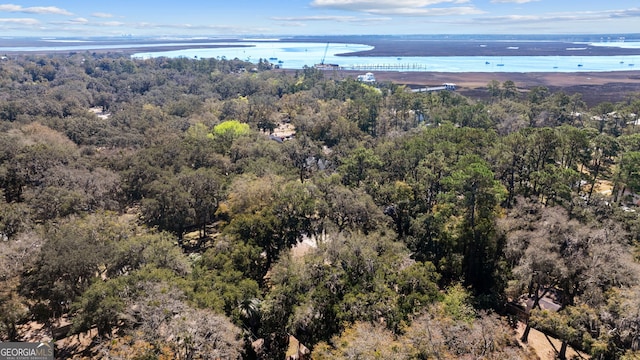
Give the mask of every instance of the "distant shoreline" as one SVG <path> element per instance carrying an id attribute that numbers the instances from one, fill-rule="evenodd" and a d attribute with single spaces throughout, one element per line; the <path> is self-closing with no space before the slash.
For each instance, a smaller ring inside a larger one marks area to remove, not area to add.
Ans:
<path id="1" fill-rule="evenodd" d="M 346 36 L 344 37 L 296 37 L 281 39 L 277 42 L 299 42 L 364 44 L 373 46 L 372 50 L 338 54 L 338 56 L 351 57 L 355 56 L 366 57 L 390 57 L 433 56 L 437 57 L 458 56 L 610 56 L 640 55 L 640 48 L 627 48 L 612 46 L 595 46 L 585 42 L 549 40 L 541 40 L 531 41 L 520 39 L 511 40 L 471 39 L 418 39 L 399 37 L 364 37 Z M 5 55 L 29 54 L 36 55 L 62 53 L 113 53 L 132 54 L 142 52 L 156 52 L 193 49 L 222 48 L 232 46 L 215 44 L 217 42 L 235 42 L 234 47 L 243 46 L 243 42 L 250 42 L 248 39 L 198 39 L 184 40 L 168 39 L 160 41 L 139 39 L 94 41 L 90 40 L 61 40 L 57 44 L 55 41 L 38 39 L 0 39 L 0 54 Z M 3 50 L 9 47 L 30 47 L 34 50 L 25 51 Z M 38 47 L 54 47 L 58 45 L 67 49 L 59 50 L 43 49 L 38 51 Z M 103 46 L 114 46 L 111 48 L 100 48 Z M 72 49 L 75 44 L 79 49 Z"/>
<path id="2" fill-rule="evenodd" d="M 607 56 L 640 55 L 640 48 L 624 48 L 612 46 L 595 46 L 588 44 L 577 44 L 572 42 L 538 41 L 481 41 L 455 40 L 449 41 L 435 40 L 412 40 L 408 41 L 396 40 L 369 41 L 365 44 L 375 46 L 373 50 L 345 54 L 339 56 L 435 56 L 439 57 L 454 56 L 563 56 Z"/>
<path id="3" fill-rule="evenodd" d="M 380 81 L 389 81 L 410 86 L 438 85 L 444 82 L 458 83 L 458 92 L 475 97 L 485 97 L 486 85 L 492 80 L 503 82 L 509 80 L 514 81 L 519 88 L 524 90 L 539 86 L 545 86 L 553 90 L 561 90 L 571 93 L 581 93 L 587 103 L 596 103 L 602 101 L 623 101 L 633 94 L 640 94 L 640 69 L 606 72 L 544 73 L 530 72 L 526 73 L 512 72 L 466 72 L 456 73 L 425 71 L 404 72 L 400 71 L 376 71 L 375 76 Z M 376 37 L 367 38 L 359 37 L 329 38 L 314 37 L 309 39 L 304 38 L 284 39 L 280 41 L 294 42 L 303 41 L 322 43 L 327 42 L 357 43 L 375 46 L 372 50 L 340 55 L 344 56 L 465 56 L 533 56 L 537 55 L 560 56 L 597 56 L 640 55 L 640 48 L 626 48 L 593 46 L 583 43 L 578 47 L 575 42 L 543 40 L 539 41 L 509 40 L 492 41 L 488 40 L 467 40 L 399 39 Z M 105 49 L 81 49 L 18 51 L 3 51 L 2 46 L 22 47 L 33 46 L 51 46 L 56 43 L 44 41 L 14 40 L 0 39 L 0 55 L 35 55 L 91 53 L 104 54 L 111 53 L 129 55 L 141 52 L 154 52 L 191 49 L 222 48 L 230 46 L 212 44 L 202 45 L 196 43 L 211 42 L 238 42 L 240 47 L 243 42 L 236 39 L 218 39 L 179 41 L 175 40 L 155 41 L 113 41 L 97 42 L 96 47 L 103 45 L 141 45 L 130 47 L 117 47 Z M 354 77 L 361 72 L 341 70 L 338 77 Z M 70 46 L 74 43 L 61 42 L 59 46 Z M 293 72 L 298 71 L 289 69 L 280 71 Z M 92 44 L 84 42 L 79 44 L 86 46 Z M 180 44 L 166 45 L 170 42 Z"/>
<path id="4" fill-rule="evenodd" d="M 102 49 L 76 49 L 54 50 L 35 50 L 26 52 L 24 51 L 3 51 L 0 47 L 0 54 L 7 55 L 37 55 L 60 54 L 92 53 L 101 54 L 114 53 L 127 55 L 131 55 L 142 52 L 158 52 L 178 50 L 197 49 L 202 49 L 225 48 L 231 46 L 225 45 L 180 45 L 178 46 L 164 46 L 142 47 L 129 47 Z M 242 47 L 243 45 L 234 46 L 235 47 Z M 243 46 L 248 47 L 251 45 L 245 45 Z"/>

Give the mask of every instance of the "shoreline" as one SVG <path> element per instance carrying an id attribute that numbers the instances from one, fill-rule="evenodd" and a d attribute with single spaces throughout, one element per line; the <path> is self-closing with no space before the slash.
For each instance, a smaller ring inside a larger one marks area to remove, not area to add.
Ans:
<path id="1" fill-rule="evenodd" d="M 616 102 L 626 100 L 631 96 L 640 94 L 640 69 L 598 72 L 459 72 L 397 71 L 373 71 L 378 81 L 388 81 L 412 87 L 437 86 L 445 82 L 458 84 L 456 92 L 475 98 L 486 98 L 486 86 L 490 81 L 495 80 L 501 83 L 510 80 L 523 92 L 537 86 L 545 86 L 551 91 L 564 91 L 569 94 L 581 93 L 586 103 L 594 104 L 604 101 Z M 529 42 L 520 40 L 497 41 L 487 40 L 422 40 L 342 38 L 316 38 L 312 42 L 341 41 L 345 43 L 362 43 L 373 46 L 372 50 L 340 55 L 345 56 L 529 56 L 541 55 L 552 56 L 595 56 L 640 55 L 640 48 L 625 48 L 583 45 L 584 50 L 568 50 L 576 47 L 576 43 L 565 41 L 533 41 Z M 136 53 L 191 49 L 226 48 L 230 45 L 202 44 L 195 44 L 203 40 L 193 40 L 169 45 L 165 42 L 141 41 L 126 42 L 133 47 L 117 47 L 105 49 L 81 49 L 14 51 L 3 51 L 0 46 L 0 55 L 12 56 L 94 54 L 117 54 L 130 56 Z M 335 76 L 339 78 L 355 77 L 368 71 L 338 70 Z M 51 46 L 52 43 L 40 41 L 24 41 L 18 45 L 27 46 Z M 82 43 L 83 46 L 118 45 L 126 43 L 113 41 L 109 42 Z M 289 69 L 275 70 L 293 73 L 301 70 Z M 310 39 L 290 39 L 285 41 L 310 41 Z M 0 41 L 0 45 L 9 46 L 8 41 Z M 334 76 L 332 72 L 326 71 L 327 76 Z M 232 41 L 228 39 L 216 39 L 216 41 Z M 242 41 L 233 47 L 243 46 Z M 60 46 L 70 45 L 61 43 Z"/>
<path id="2" fill-rule="evenodd" d="M 628 101 L 632 96 L 636 97 L 640 96 L 640 71 L 589 72 L 569 73 L 544 73 L 540 72 L 522 73 L 515 73 L 500 72 L 496 73 L 476 72 L 459 73 L 445 72 L 412 72 L 382 71 L 373 73 L 378 81 L 401 84 L 413 88 L 429 86 L 438 86 L 444 83 L 455 83 L 457 93 L 476 99 L 489 99 L 487 85 L 494 79 L 501 84 L 507 81 L 513 81 L 522 94 L 539 85 L 546 87 L 552 92 L 563 91 L 569 95 L 580 93 L 586 104 L 593 105 L 606 101 L 613 102 Z M 364 71 L 341 70 L 334 73 L 327 72 L 326 76 L 335 76 L 339 78 L 355 78 Z M 293 72 L 293 70 L 284 70 L 288 72 Z"/>
<path id="3" fill-rule="evenodd" d="M 598 56 L 640 56 L 640 48 L 628 48 L 612 46 L 597 46 L 587 43 L 581 43 L 558 41 L 542 41 L 538 42 L 526 41 L 491 41 L 469 40 L 453 40 L 449 41 L 435 40 L 415 40 L 407 41 L 390 40 L 386 41 L 372 41 L 367 43 L 375 48 L 371 50 L 342 54 L 337 56 L 360 56 L 367 57 L 384 56 L 399 57 L 422 56 L 444 57 L 451 56 L 478 56 L 482 57 L 501 56 L 577 56 L 581 57 Z"/>
<path id="4" fill-rule="evenodd" d="M 127 47 L 106 48 L 84 49 L 69 49 L 53 50 L 49 49 L 22 51 L 3 51 L 0 46 L 0 54 L 7 56 L 45 55 L 54 54 L 79 54 L 83 53 L 98 54 L 107 54 L 111 53 L 120 54 L 131 56 L 136 53 L 151 52 L 161 52 L 178 50 L 199 49 L 204 49 L 249 47 L 253 47 L 253 45 L 244 45 L 240 44 L 231 46 L 229 45 L 194 45 L 185 44 L 183 45 L 159 45 Z"/>
<path id="5" fill-rule="evenodd" d="M 339 54 L 335 56 L 346 57 L 439 57 L 471 56 L 488 57 L 502 56 L 506 57 L 529 56 L 577 56 L 581 57 L 598 56 L 640 56 L 640 47 L 618 47 L 624 42 L 612 42 L 610 46 L 595 45 L 589 42 L 562 40 L 545 40 L 529 41 L 521 39 L 502 40 L 492 39 L 418 39 L 363 37 L 343 36 L 345 37 L 299 37 L 264 41 L 264 43 L 285 43 L 298 42 L 359 44 L 373 46 L 371 50 L 359 51 Z M 181 40 L 177 39 L 155 40 L 132 39 L 128 40 L 78 40 L 78 42 L 50 41 L 39 39 L 0 39 L 0 52 L 13 55 L 22 54 L 40 54 L 77 52 L 115 53 L 158 52 L 177 50 L 253 46 L 248 39 L 218 38 L 220 39 L 199 39 Z M 4 50 L 5 47 L 29 47 L 33 50 Z M 50 49 L 57 46 L 68 48 L 61 50 Z M 235 45 L 215 44 L 220 42 L 235 43 Z M 102 46 L 113 46 L 113 48 L 99 48 Z M 79 49 L 72 49 L 75 45 Z"/>

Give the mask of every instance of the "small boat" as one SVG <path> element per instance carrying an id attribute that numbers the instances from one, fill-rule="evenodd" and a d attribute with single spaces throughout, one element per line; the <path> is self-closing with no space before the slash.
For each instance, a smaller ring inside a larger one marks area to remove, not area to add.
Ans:
<path id="1" fill-rule="evenodd" d="M 631 67 L 635 65 L 635 64 L 632 63 L 627 65 Z"/>
<path id="2" fill-rule="evenodd" d="M 486 66 L 487 65 L 491 63 L 489 61 L 485 61 Z"/>
<path id="3" fill-rule="evenodd" d="M 271 61 L 275 61 L 279 59 L 276 57 L 270 57 L 269 60 Z"/>
<path id="4" fill-rule="evenodd" d="M 505 65 L 501 63 L 500 63 L 495 66 L 500 66 L 501 67 Z"/>
<path id="5" fill-rule="evenodd" d="M 576 66 L 580 67 L 583 67 L 583 64 L 579 64 Z"/>

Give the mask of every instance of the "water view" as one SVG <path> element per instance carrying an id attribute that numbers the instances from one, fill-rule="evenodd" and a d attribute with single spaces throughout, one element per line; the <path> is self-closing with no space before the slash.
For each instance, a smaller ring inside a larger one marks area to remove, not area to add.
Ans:
<path id="1" fill-rule="evenodd" d="M 491 57 L 469 56 L 458 56 L 418 57 L 412 56 L 394 57 L 344 56 L 337 55 L 369 50 L 371 46 L 359 44 L 333 44 L 293 42 L 243 42 L 241 43 L 215 43 L 220 45 L 231 46 L 243 45 L 246 47 L 233 47 L 202 49 L 189 49 L 152 52 L 142 52 L 134 54 L 134 58 L 171 57 L 204 58 L 235 58 L 256 62 L 261 58 L 286 69 L 299 69 L 321 63 L 338 65 L 341 69 L 352 70 L 426 71 L 441 72 L 587 72 L 624 71 L 640 69 L 640 55 L 604 56 L 580 56 L 581 47 L 576 43 L 575 56 L 495 56 Z M 625 46 L 640 46 L 640 43 L 625 43 Z M 612 46 L 604 43 L 600 46 Z"/>

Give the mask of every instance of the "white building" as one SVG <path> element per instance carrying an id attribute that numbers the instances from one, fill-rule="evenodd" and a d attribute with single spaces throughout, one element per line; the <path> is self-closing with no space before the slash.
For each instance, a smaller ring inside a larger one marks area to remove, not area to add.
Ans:
<path id="1" fill-rule="evenodd" d="M 368 83 L 377 81 L 376 80 L 374 74 L 370 72 L 367 73 L 363 75 L 359 75 L 357 76 L 357 80 L 363 82 L 368 82 Z"/>

